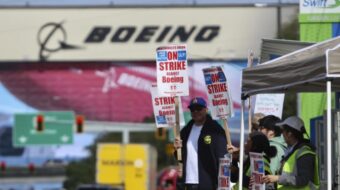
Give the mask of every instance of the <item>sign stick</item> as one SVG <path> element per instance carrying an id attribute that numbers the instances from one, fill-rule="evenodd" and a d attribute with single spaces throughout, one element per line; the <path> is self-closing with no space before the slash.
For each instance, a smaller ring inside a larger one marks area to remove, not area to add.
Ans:
<path id="1" fill-rule="evenodd" d="M 179 107 L 179 103 L 178 96 L 175 96 L 175 110 L 176 122 L 175 127 L 173 127 L 176 138 L 180 137 L 180 122 Z M 182 176 L 183 167 L 182 160 L 181 148 L 180 148 L 176 150 L 177 154 L 178 166 L 178 170 L 179 176 Z"/>
<path id="2" fill-rule="evenodd" d="M 156 48 L 157 83 L 158 89 L 161 95 L 170 96 L 174 97 L 175 101 L 175 125 L 173 128 L 175 137 L 180 140 L 180 116 L 179 101 L 178 96 L 189 96 L 189 82 L 187 62 L 187 46 L 184 44 L 179 45 L 172 45 L 160 47 Z M 181 61 L 183 67 L 173 68 L 175 69 L 165 68 L 161 67 L 164 63 L 164 60 L 171 64 L 177 63 L 177 61 Z M 179 174 L 181 177 L 182 166 L 182 162 L 181 164 L 182 159 L 181 148 L 176 150 L 178 163 L 179 169 L 178 167 Z M 173 81 L 170 79 L 174 77 L 183 79 L 183 81 Z M 168 82 L 163 81 L 164 77 Z M 175 72 L 167 72 L 169 71 L 177 71 Z"/>
<path id="3" fill-rule="evenodd" d="M 230 133 L 228 125 L 227 120 L 226 118 L 221 119 L 223 120 L 223 125 L 227 139 L 227 143 L 230 147 L 231 144 L 232 146 Z"/>
<path id="4" fill-rule="evenodd" d="M 249 133 L 251 133 L 252 127 L 252 120 L 251 105 L 251 96 L 249 96 L 248 101 L 248 125 Z M 253 58 L 254 54 L 252 50 L 250 50 L 249 53 L 248 58 L 248 62 L 247 66 L 248 68 L 252 67 L 253 63 Z"/>
<path id="5" fill-rule="evenodd" d="M 174 128 L 174 134 L 177 136 L 175 137 L 180 137 L 180 124 L 179 109 L 179 103 L 178 96 L 175 96 L 175 104 L 176 124 Z M 178 161 L 181 161 L 182 160 L 181 149 L 177 149 L 177 157 Z"/>

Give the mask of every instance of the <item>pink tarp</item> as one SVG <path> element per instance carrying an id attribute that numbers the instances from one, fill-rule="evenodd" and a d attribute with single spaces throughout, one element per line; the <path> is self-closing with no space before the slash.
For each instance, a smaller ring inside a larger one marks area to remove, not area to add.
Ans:
<path id="1" fill-rule="evenodd" d="M 100 63 L 22 63 L 0 64 L 0 80 L 7 89 L 15 96 L 27 104 L 39 110 L 47 111 L 50 110 L 74 110 L 76 114 L 84 114 L 87 120 L 129 122 L 141 122 L 148 118 L 152 117 L 153 113 L 149 88 L 152 82 L 156 82 L 156 66 L 154 62 L 138 63 Z M 190 97 L 181 97 L 182 99 L 184 111 L 187 111 L 186 107 L 190 98 L 194 96 L 202 96 L 207 98 L 205 90 L 204 81 L 199 81 L 195 75 L 201 75 L 200 71 L 195 72 L 190 78 Z M 239 104 L 235 102 L 234 105 L 239 108 Z"/>

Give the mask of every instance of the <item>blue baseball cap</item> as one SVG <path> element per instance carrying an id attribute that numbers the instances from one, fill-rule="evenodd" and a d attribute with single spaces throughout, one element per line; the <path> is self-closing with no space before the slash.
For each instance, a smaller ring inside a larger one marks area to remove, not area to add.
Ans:
<path id="1" fill-rule="evenodd" d="M 206 109 L 207 105 L 207 104 L 205 100 L 201 97 L 197 97 L 193 98 L 190 102 L 190 103 L 188 107 L 189 109 L 193 107 L 194 106 L 198 106 L 205 107 Z"/>

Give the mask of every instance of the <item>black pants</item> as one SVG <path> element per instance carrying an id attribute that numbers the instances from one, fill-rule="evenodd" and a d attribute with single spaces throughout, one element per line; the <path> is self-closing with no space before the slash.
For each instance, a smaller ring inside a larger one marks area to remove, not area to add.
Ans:
<path id="1" fill-rule="evenodd" d="M 185 190 L 198 190 L 199 188 L 198 189 L 198 184 L 185 184 Z"/>

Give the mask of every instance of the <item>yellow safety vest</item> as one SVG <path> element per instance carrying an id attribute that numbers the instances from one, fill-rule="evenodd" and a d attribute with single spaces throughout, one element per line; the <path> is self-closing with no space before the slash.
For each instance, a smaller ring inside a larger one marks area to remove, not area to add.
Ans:
<path id="1" fill-rule="evenodd" d="M 296 176 L 298 172 L 298 168 L 296 166 L 296 160 L 297 160 L 304 155 L 308 154 L 312 154 L 315 158 L 314 173 L 314 177 L 313 182 L 310 181 L 306 186 L 300 187 L 290 186 L 278 184 L 278 190 L 316 190 L 320 188 L 319 174 L 318 169 L 318 162 L 316 154 L 309 146 L 304 145 L 295 151 L 294 152 L 283 165 L 282 172 L 281 174 L 293 176 Z"/>
<path id="2" fill-rule="evenodd" d="M 270 167 L 270 163 L 265 157 L 264 159 L 265 169 L 265 173 L 272 174 Z M 250 177 L 251 173 L 250 167 L 250 163 L 249 166 L 248 165 L 245 175 L 246 173 L 246 176 Z M 238 182 L 233 186 L 232 190 L 239 190 L 239 182 Z M 243 187 L 242 190 L 247 190 L 250 188 L 246 187 L 248 188 Z"/>

